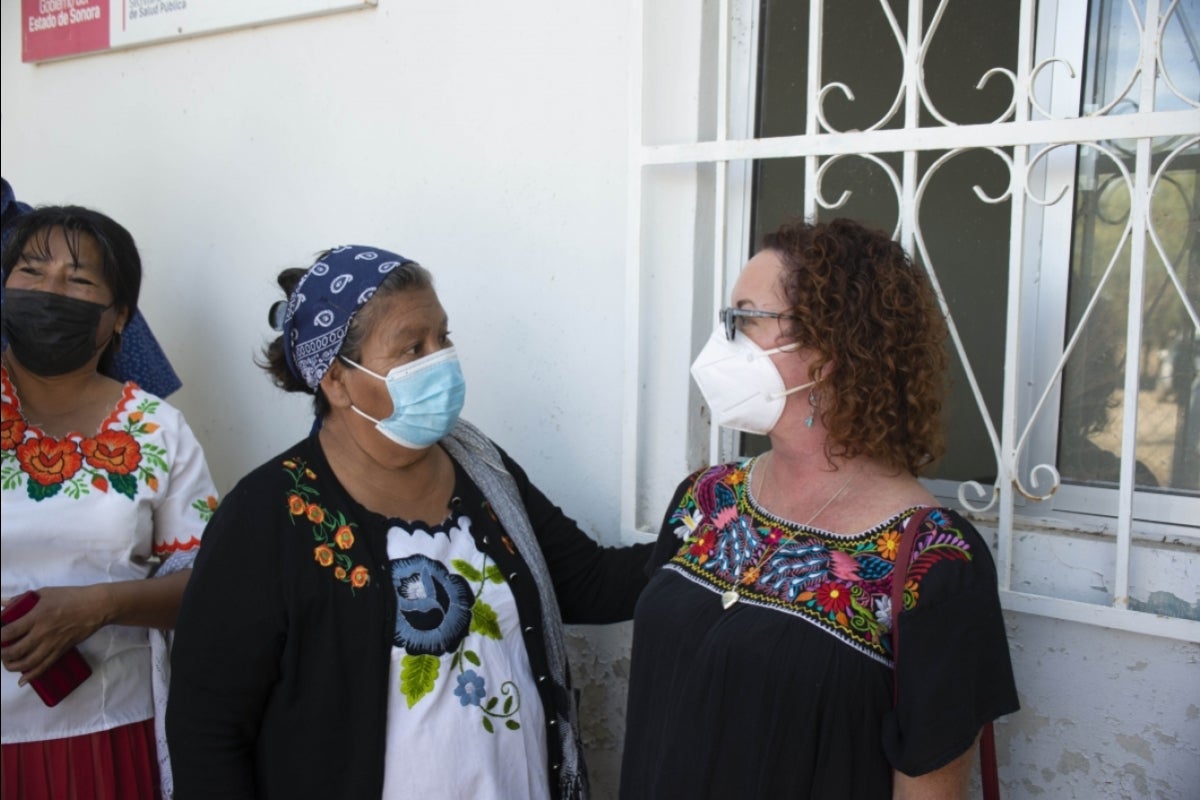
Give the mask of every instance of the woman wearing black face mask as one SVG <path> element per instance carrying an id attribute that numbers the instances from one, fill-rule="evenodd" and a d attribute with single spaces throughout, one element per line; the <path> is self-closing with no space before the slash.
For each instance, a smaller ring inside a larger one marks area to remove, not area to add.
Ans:
<path id="1" fill-rule="evenodd" d="M 103 373 L 120 343 L 120 332 L 135 311 L 141 276 L 140 258 L 130 233 L 105 215 L 80 207 L 45 207 L 21 219 L 1 257 L 4 282 L 3 328 L 8 345 L 2 355 L 3 418 L 0 433 L 4 530 L 0 590 L 5 616 L 1 648 L 3 797 L 154 797 L 170 772 L 159 768 L 167 748 L 155 736 L 156 704 L 165 700 L 165 641 L 158 632 L 172 627 L 204 525 L 217 501 L 201 448 L 178 411 L 131 383 L 122 384 Z"/>

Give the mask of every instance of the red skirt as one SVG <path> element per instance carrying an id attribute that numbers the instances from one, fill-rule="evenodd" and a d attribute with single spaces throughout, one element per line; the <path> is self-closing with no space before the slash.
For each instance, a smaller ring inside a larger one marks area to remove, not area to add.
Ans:
<path id="1" fill-rule="evenodd" d="M 0 778 L 0 800 L 155 800 L 161 797 L 155 739 L 154 719 L 92 734 L 42 741 L 2 745 L 2 774 Z"/>

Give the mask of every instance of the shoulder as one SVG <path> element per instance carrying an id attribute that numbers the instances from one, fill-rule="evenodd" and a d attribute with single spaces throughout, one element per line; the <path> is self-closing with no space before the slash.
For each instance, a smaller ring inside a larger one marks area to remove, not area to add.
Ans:
<path id="1" fill-rule="evenodd" d="M 146 434 L 159 434 L 168 438 L 180 433 L 190 439 L 194 438 L 181 411 L 164 399 L 140 387 L 136 382 L 128 381 L 121 383 L 113 380 L 119 387 L 119 398 L 101 427 L 108 430 L 121 429 Z"/>
<path id="2" fill-rule="evenodd" d="M 247 495 L 265 500 L 268 492 L 275 490 L 293 489 L 299 486 L 317 484 L 325 479 L 328 466 L 311 436 L 296 443 L 266 460 L 249 472 L 239 480 L 230 494 Z"/>
<path id="3" fill-rule="evenodd" d="M 236 548 L 258 545 L 266 546 L 277 540 L 277 532 L 291 519 L 318 513 L 309 509 L 319 497 L 324 464 L 310 440 L 305 440 L 267 460 L 241 478 L 221 500 L 205 530 L 200 559 L 205 558 L 205 550 L 211 551 L 227 544 Z"/>
<path id="4" fill-rule="evenodd" d="M 906 593 L 911 593 L 913 603 L 919 608 L 927 608 L 976 592 L 994 596 L 997 585 L 995 566 L 988 543 L 971 522 L 952 508 L 933 507 L 913 535 L 913 545 L 906 577 Z M 914 509 L 905 516 L 905 524 L 917 517 L 921 509 Z"/>
<path id="5" fill-rule="evenodd" d="M 727 463 L 700 469 L 687 476 L 678 486 L 676 490 L 674 505 L 693 504 L 711 510 L 736 503 L 736 498 L 742 494 L 754 459 L 747 459 L 742 461 Z"/>
<path id="6" fill-rule="evenodd" d="M 696 533 L 704 522 L 719 515 L 721 511 L 735 507 L 743 496 L 745 483 L 752 460 L 748 460 L 702 468 L 690 474 L 679 483 L 666 509 L 660 529 L 660 540 L 685 540 Z"/>
<path id="7" fill-rule="evenodd" d="M 459 419 L 454 428 L 440 443 L 454 461 L 458 463 L 470 475 L 474 474 L 480 466 L 498 473 L 505 473 L 513 478 L 521 492 L 525 492 L 531 483 L 527 474 L 510 454 L 473 424 L 464 419 Z"/>

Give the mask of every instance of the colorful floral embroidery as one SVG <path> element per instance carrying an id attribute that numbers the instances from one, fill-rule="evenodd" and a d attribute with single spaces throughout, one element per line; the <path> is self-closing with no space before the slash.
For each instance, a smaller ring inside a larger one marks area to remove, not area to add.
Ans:
<path id="1" fill-rule="evenodd" d="M 320 493 L 311 483 L 318 476 L 301 461 L 288 459 L 281 463 L 292 482 L 292 487 L 287 493 L 286 501 L 293 526 L 301 519 L 310 524 L 314 542 L 313 559 L 322 568 L 332 568 L 333 579 L 349 585 L 352 593 L 368 585 L 371 577 L 369 569 L 361 564 L 356 564 L 347 551 L 353 544 L 355 523 L 349 522 L 342 511 L 332 514 L 319 504 Z"/>
<path id="2" fill-rule="evenodd" d="M 208 495 L 207 497 L 194 501 L 191 507 L 197 511 L 202 521 L 207 522 L 210 520 L 218 505 L 218 499 L 212 495 Z"/>
<path id="3" fill-rule="evenodd" d="M 3 377 L 3 402 L 0 415 L 0 487 L 7 491 L 24 485 L 29 498 L 39 501 L 61 494 L 75 500 L 93 491 L 107 493 L 111 490 L 133 501 L 142 485 L 154 493 L 160 489 L 160 476 L 170 474 L 166 448 L 148 439 L 162 427 L 151 419 L 162 402 L 145 397 L 129 414 L 124 413 L 135 397 L 136 385 L 125 384 L 120 401 L 94 436 L 85 437 L 74 433 L 61 437 L 50 436 L 24 419 L 6 372 Z"/>
<path id="4" fill-rule="evenodd" d="M 458 671 L 454 693 L 464 708 L 479 708 L 482 727 L 493 734 L 500 720 L 509 731 L 521 729 L 516 717 L 521 705 L 519 689 L 512 680 L 502 681 L 499 694 L 488 697 L 486 677 L 475 670 L 484 668 L 482 660 L 476 651 L 467 647 L 468 632 L 496 640 L 503 639 L 497 611 L 481 598 L 488 584 L 502 584 L 506 581 L 501 571 L 484 556 L 479 568 L 464 559 L 452 560 L 453 574 L 440 562 L 420 554 L 392 561 L 392 575 L 398 602 L 394 645 L 408 651 L 402 660 L 400 688 L 410 709 L 433 690 L 441 672 L 441 657 L 453 652 L 449 669 Z"/>
<path id="5" fill-rule="evenodd" d="M 908 512 L 858 536 L 833 535 L 772 516 L 758 507 L 746 492 L 751 461 L 709 469 L 696 477 L 668 521 L 683 541 L 668 567 L 720 592 L 736 589 L 746 602 L 783 611 L 816 624 L 874 658 L 886 662 L 890 659 L 892 614 L 890 592 L 902 527 L 913 512 Z M 969 545 L 942 510 L 935 510 L 916 537 L 904 589 L 904 609 L 912 609 L 918 600 L 921 581 L 935 563 L 945 560 L 971 560 Z M 790 537 L 760 565 L 764 552 L 785 537 Z"/>

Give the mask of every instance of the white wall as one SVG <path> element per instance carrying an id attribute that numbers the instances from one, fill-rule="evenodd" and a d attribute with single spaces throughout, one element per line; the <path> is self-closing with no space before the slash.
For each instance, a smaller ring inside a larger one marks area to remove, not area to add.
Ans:
<path id="1" fill-rule="evenodd" d="M 621 4 L 382 2 L 378 8 L 36 66 L 20 63 L 19 2 L 4 0 L 0 167 L 20 198 L 31 203 L 76 202 L 106 210 L 135 234 L 147 266 L 141 306 L 183 378 L 185 388 L 170 399 L 184 411 L 205 447 L 220 488 L 308 432 L 305 398 L 276 391 L 251 359 L 269 334 L 265 311 L 278 296 L 273 277 L 283 266 L 306 266 L 317 250 L 345 241 L 383 245 L 420 261 L 433 271 L 470 381 L 466 413 L 515 455 L 547 493 L 598 535 L 616 537 L 621 407 L 627 60 L 624 37 L 628 12 Z"/>

